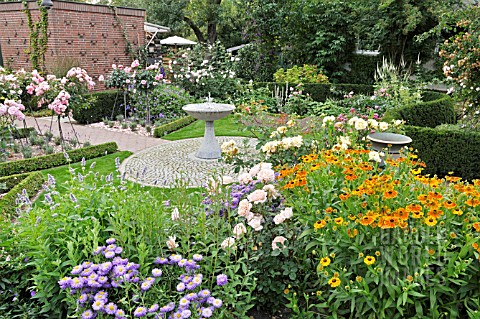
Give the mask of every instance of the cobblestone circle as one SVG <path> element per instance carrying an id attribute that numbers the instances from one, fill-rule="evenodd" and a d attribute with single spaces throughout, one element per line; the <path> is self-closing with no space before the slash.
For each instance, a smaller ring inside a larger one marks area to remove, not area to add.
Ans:
<path id="1" fill-rule="evenodd" d="M 203 138 L 197 138 L 170 142 L 147 149 L 133 155 L 125 160 L 120 167 L 120 171 L 125 174 L 125 178 L 134 182 L 149 186 L 164 187 L 173 187 L 182 185 L 188 187 L 199 187 L 205 184 L 211 176 L 233 175 L 233 167 L 217 160 L 205 160 L 194 157 L 196 152 L 200 147 Z M 241 137 L 217 137 L 219 144 L 232 140 L 241 148 L 244 141 L 248 141 L 248 149 L 240 152 L 248 151 L 252 155 L 256 153 L 255 148 L 256 141 L 253 139 L 248 139 Z"/>

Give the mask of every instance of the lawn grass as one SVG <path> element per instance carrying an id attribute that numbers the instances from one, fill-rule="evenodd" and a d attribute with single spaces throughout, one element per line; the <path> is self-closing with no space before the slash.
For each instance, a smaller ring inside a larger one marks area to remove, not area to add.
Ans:
<path id="1" fill-rule="evenodd" d="M 237 122 L 234 115 L 232 114 L 222 119 L 214 122 L 216 136 L 232 136 L 249 137 L 253 137 L 249 131 L 245 131 L 243 125 Z M 190 138 L 204 137 L 205 121 L 196 121 L 191 124 L 183 128 L 172 133 L 166 135 L 161 138 L 172 141 Z"/>
<path id="2" fill-rule="evenodd" d="M 118 156 L 121 162 L 133 154 L 131 151 L 122 151 L 86 161 L 86 170 L 88 170 L 92 163 L 96 163 L 93 171 L 105 176 L 116 171 L 115 160 Z M 52 175 L 56 181 L 56 187 L 58 191 L 65 191 L 68 185 L 67 182 L 71 180 L 71 175 L 69 171 L 69 167 L 76 170 L 77 172 L 81 172 L 81 163 L 74 163 L 70 165 L 65 165 L 41 171 L 46 180 L 48 178 L 48 174 Z M 159 198 L 172 197 L 181 191 L 190 194 L 197 192 L 201 189 L 198 188 L 189 188 L 185 190 L 180 190 L 176 188 L 163 188 L 147 186 L 142 186 L 132 182 L 127 182 L 133 187 L 137 187 L 154 195 Z M 41 196 L 35 201 L 39 204 L 43 200 L 43 196 Z"/>

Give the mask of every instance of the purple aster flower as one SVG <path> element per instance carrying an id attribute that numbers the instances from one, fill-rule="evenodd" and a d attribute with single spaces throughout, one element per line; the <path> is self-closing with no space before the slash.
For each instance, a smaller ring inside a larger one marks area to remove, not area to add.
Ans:
<path id="1" fill-rule="evenodd" d="M 203 317 L 207 318 L 211 317 L 213 313 L 211 308 L 209 307 L 207 308 L 203 308 L 201 314 Z"/>
<path id="2" fill-rule="evenodd" d="M 70 287 L 72 281 L 71 277 L 66 277 L 62 278 L 62 279 L 58 281 L 58 283 L 61 289 L 65 289 L 69 287 Z"/>
<path id="3" fill-rule="evenodd" d="M 217 285 L 220 286 L 226 285 L 228 281 L 228 277 L 224 274 L 221 274 L 217 276 Z"/>
<path id="4" fill-rule="evenodd" d="M 213 304 L 213 303 L 215 300 L 215 298 L 211 296 L 209 297 L 208 297 L 206 302 L 209 304 Z"/>
<path id="5" fill-rule="evenodd" d="M 82 272 L 83 271 L 83 267 L 82 265 L 78 265 L 76 266 L 72 269 L 71 274 L 78 274 Z"/>
<path id="6" fill-rule="evenodd" d="M 125 275 L 127 271 L 127 268 L 123 265 L 118 265 L 113 268 L 113 270 L 114 276 L 117 277 Z"/>
<path id="7" fill-rule="evenodd" d="M 195 289 L 198 285 L 195 282 L 191 281 L 192 282 L 188 282 L 186 286 L 186 289 L 190 291 Z"/>
<path id="8" fill-rule="evenodd" d="M 216 308 L 220 308 L 223 304 L 222 300 L 220 299 L 215 299 L 212 304 L 214 308 L 215 307 Z"/>
<path id="9" fill-rule="evenodd" d="M 161 257 L 157 257 L 154 261 L 155 264 L 161 264 L 159 265 L 166 264 L 169 262 L 167 258 Z"/>
<path id="10" fill-rule="evenodd" d="M 125 318 L 125 311 L 121 309 L 117 309 L 117 310 L 115 314 L 116 318 Z"/>
<path id="11" fill-rule="evenodd" d="M 191 301 L 186 298 L 184 297 L 180 299 L 179 303 L 179 307 L 187 308 L 189 306 L 190 302 Z"/>
<path id="12" fill-rule="evenodd" d="M 177 254 L 174 254 L 170 256 L 170 262 L 171 264 L 175 264 L 179 262 L 182 258 L 182 256 Z"/>
<path id="13" fill-rule="evenodd" d="M 99 283 L 104 284 L 108 281 L 108 277 L 104 276 L 99 276 L 97 280 Z"/>
<path id="14" fill-rule="evenodd" d="M 154 268 L 152 271 L 152 275 L 155 277 L 160 277 L 162 274 L 162 270 L 157 268 Z"/>
<path id="15" fill-rule="evenodd" d="M 30 293 L 31 297 L 34 297 L 36 295 L 36 291 L 31 291 Z"/>
<path id="16" fill-rule="evenodd" d="M 145 316 L 147 312 L 147 308 L 143 307 L 138 307 L 134 312 L 134 316 L 137 317 L 141 317 Z"/>
<path id="17" fill-rule="evenodd" d="M 97 311 L 103 310 L 105 305 L 104 301 L 102 300 L 97 300 L 92 304 L 92 308 Z"/>
<path id="18" fill-rule="evenodd" d="M 150 313 L 156 312 L 159 308 L 159 305 L 157 304 L 153 304 L 148 310 L 149 314 Z"/>
<path id="19" fill-rule="evenodd" d="M 186 286 L 185 285 L 183 282 L 180 282 L 176 287 L 177 291 L 181 292 L 185 290 Z"/>
<path id="20" fill-rule="evenodd" d="M 203 256 L 199 254 L 194 254 L 193 256 L 193 260 L 199 262 L 197 261 L 201 261 L 203 258 Z"/>
<path id="21" fill-rule="evenodd" d="M 94 288 L 101 288 L 102 286 L 103 285 L 95 280 L 88 280 L 87 283 L 88 286 Z"/>
<path id="22" fill-rule="evenodd" d="M 87 277 L 91 275 L 93 273 L 93 269 L 89 268 L 84 269 L 81 273 L 81 276 Z"/>
<path id="23" fill-rule="evenodd" d="M 187 263 L 187 259 L 182 259 L 177 263 L 179 267 L 184 267 Z"/>
<path id="24" fill-rule="evenodd" d="M 165 313 L 172 311 L 175 307 L 175 303 L 174 302 L 170 302 L 170 303 L 165 306 L 164 306 L 160 308 L 160 312 Z"/>
<path id="25" fill-rule="evenodd" d="M 82 278 L 72 278 L 70 282 L 70 287 L 76 289 L 78 289 L 83 288 L 84 284 L 84 282 Z"/>
<path id="26" fill-rule="evenodd" d="M 191 314 L 191 311 L 187 309 L 186 309 L 182 311 L 182 319 L 190 318 Z"/>
<path id="27" fill-rule="evenodd" d="M 87 302 L 88 300 L 88 295 L 84 293 L 82 294 L 81 294 L 77 301 L 79 304 L 83 304 Z"/>
<path id="28" fill-rule="evenodd" d="M 105 312 L 108 314 L 114 315 L 115 314 L 117 310 L 117 306 L 112 302 L 108 303 L 105 307 Z"/>
<path id="29" fill-rule="evenodd" d="M 124 265 L 128 264 L 128 259 L 122 259 L 122 258 L 118 256 L 116 257 L 112 260 L 112 264 L 115 265 Z"/>
<path id="30" fill-rule="evenodd" d="M 196 293 L 192 292 L 190 293 L 186 295 L 185 294 L 185 298 L 189 300 L 189 301 L 193 301 L 194 300 L 198 297 Z"/>
<path id="31" fill-rule="evenodd" d="M 106 275 L 111 269 L 112 267 L 112 263 L 110 262 L 107 262 L 100 264 L 98 271 L 98 274 L 102 275 Z"/>
<path id="32" fill-rule="evenodd" d="M 121 254 L 123 250 L 123 248 L 121 247 L 116 247 L 114 251 L 115 251 L 116 254 Z"/>
<path id="33" fill-rule="evenodd" d="M 201 290 L 198 294 L 198 297 L 201 298 L 208 298 L 210 295 L 210 291 L 206 289 L 205 290 Z"/>
<path id="34" fill-rule="evenodd" d="M 106 258 L 108 258 L 109 259 L 114 257 L 115 256 L 115 252 L 111 251 L 106 251 L 108 252 L 104 252 L 105 259 Z"/>
<path id="35" fill-rule="evenodd" d="M 98 292 L 94 297 L 94 300 L 103 300 L 105 303 L 108 299 L 107 300 L 108 296 L 108 293 L 104 291 L 102 291 Z"/>
<path id="36" fill-rule="evenodd" d="M 106 247 L 104 246 L 99 246 L 101 247 L 97 247 L 93 253 L 93 255 L 97 255 L 104 251 Z"/>
<path id="37" fill-rule="evenodd" d="M 85 269 L 90 268 L 93 264 L 93 263 L 89 261 L 86 261 L 82 263 L 82 267 Z"/>
<path id="38" fill-rule="evenodd" d="M 141 285 L 141 289 L 142 291 L 146 291 L 151 288 L 152 284 L 152 282 L 150 281 L 144 281 Z"/>
<path id="39" fill-rule="evenodd" d="M 82 319 L 91 319 L 96 317 L 96 314 L 91 310 L 87 310 L 82 313 Z"/>
<path id="40" fill-rule="evenodd" d="M 178 311 L 174 313 L 171 318 L 176 319 L 182 319 L 182 315 L 180 311 Z"/>

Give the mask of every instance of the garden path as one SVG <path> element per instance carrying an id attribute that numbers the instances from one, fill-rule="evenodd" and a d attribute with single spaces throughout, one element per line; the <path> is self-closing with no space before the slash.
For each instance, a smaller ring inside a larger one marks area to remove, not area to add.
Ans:
<path id="1" fill-rule="evenodd" d="M 175 141 L 169 141 L 157 138 L 106 130 L 102 128 L 76 124 L 71 124 L 66 118 L 62 124 L 62 131 L 65 139 L 75 138 L 75 131 L 81 143 L 88 141 L 93 145 L 115 141 L 120 149 L 135 153 L 124 161 L 120 169 L 127 179 L 145 185 L 160 187 L 172 187 L 182 185 L 189 187 L 199 187 L 205 184 L 211 176 L 233 175 L 233 167 L 217 160 L 205 160 L 196 158 L 195 153 L 200 147 L 203 138 L 197 138 Z M 37 118 L 37 123 L 33 117 L 26 117 L 26 123 L 28 127 L 35 127 L 38 131 L 38 125 L 43 133 L 51 128 L 54 136 L 59 136 L 57 119 L 45 118 Z M 244 138 L 240 137 L 216 137 L 220 144 L 226 141 L 234 140 L 240 148 L 247 147 L 241 151 L 250 155 L 254 152 L 255 140 L 247 139 L 249 144 L 242 146 Z M 17 127 L 23 127 L 23 123 L 17 122 Z"/>
<path id="2" fill-rule="evenodd" d="M 130 151 L 135 153 L 150 147 L 171 142 L 162 139 L 151 137 L 132 134 L 125 134 L 121 132 L 109 131 L 101 128 L 91 127 L 84 125 L 72 124 L 65 118 L 62 122 L 62 131 L 65 139 L 70 139 L 74 138 L 76 133 L 80 142 L 82 143 L 88 141 L 93 145 L 115 141 L 121 151 Z M 58 122 L 56 118 L 53 119 L 49 117 L 45 117 L 36 119 L 42 132 L 48 131 L 51 126 L 54 136 L 59 136 Z M 27 117 L 26 122 L 28 127 L 33 127 L 38 130 L 37 124 L 33 117 Z M 23 127 L 22 122 L 17 122 L 17 127 Z"/>

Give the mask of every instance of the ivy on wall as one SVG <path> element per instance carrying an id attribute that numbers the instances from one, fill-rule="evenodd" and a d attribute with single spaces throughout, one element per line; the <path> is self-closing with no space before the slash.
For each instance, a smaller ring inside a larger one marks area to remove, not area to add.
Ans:
<path id="1" fill-rule="evenodd" d="M 29 56 L 32 67 L 42 73 L 46 72 L 45 71 L 45 66 L 44 55 L 48 47 L 48 38 L 47 34 L 48 24 L 48 10 L 41 6 L 41 0 L 36 0 L 39 8 L 40 16 L 38 21 L 34 22 L 32 16 L 31 11 L 28 6 L 28 3 L 24 0 L 22 2 L 24 9 L 23 10 L 27 17 L 27 24 L 30 32 L 29 37 L 29 48 L 25 51 Z"/>
<path id="2" fill-rule="evenodd" d="M 120 18 L 117 13 L 116 7 L 110 5 L 110 9 L 112 10 L 115 19 L 121 28 L 122 36 L 125 42 L 126 48 L 126 52 L 132 59 L 133 60 L 137 59 L 141 61 L 141 62 L 145 62 L 146 60 L 146 51 L 144 47 L 138 46 L 135 50 L 133 47 L 132 43 L 129 41 L 127 32 Z"/>

